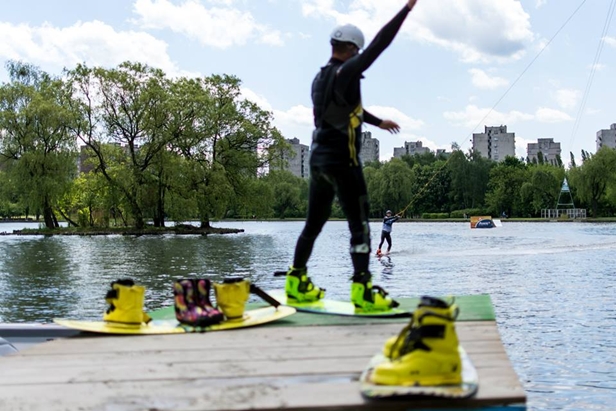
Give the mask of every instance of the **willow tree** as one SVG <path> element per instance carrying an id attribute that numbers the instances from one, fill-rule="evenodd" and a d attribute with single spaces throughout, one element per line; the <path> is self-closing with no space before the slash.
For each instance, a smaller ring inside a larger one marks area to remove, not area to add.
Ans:
<path id="1" fill-rule="evenodd" d="M 576 196 L 584 203 L 590 206 L 593 217 L 598 217 L 603 208 L 608 208 L 608 188 L 616 184 L 616 150 L 608 147 L 603 147 L 593 155 L 586 153 L 582 165 L 569 170 L 569 179 L 572 187 L 575 187 Z"/>
<path id="2" fill-rule="evenodd" d="M 521 186 L 521 192 L 522 201 L 530 205 L 534 215 L 539 215 L 542 209 L 556 208 L 561 185 L 565 175 L 565 172 L 563 168 L 544 162 L 544 163 L 532 166 L 528 168 L 527 179 Z"/>
<path id="3" fill-rule="evenodd" d="M 532 211 L 531 205 L 523 200 L 521 188 L 528 179 L 527 167 L 525 163 L 516 158 L 511 156 L 507 156 L 504 161 L 500 162 L 491 169 L 488 187 L 488 191 L 486 195 L 486 203 L 493 214 L 499 215 L 503 212 L 510 216 L 525 216 Z"/>
<path id="4" fill-rule="evenodd" d="M 152 200 L 147 196 L 159 191 L 157 178 L 161 175 L 161 152 L 166 150 L 174 134 L 168 131 L 171 123 L 170 110 L 169 81 L 161 70 L 137 63 L 126 62 L 113 69 L 91 68 L 81 65 L 67 73 L 72 92 L 79 101 L 78 107 L 82 120 L 75 132 L 92 156 L 98 160 L 95 172 L 101 173 L 110 185 L 121 192 L 132 216 L 136 229 L 145 227 L 144 203 Z M 121 152 L 104 149 L 109 145 L 122 147 Z M 156 161 L 158 169 L 153 169 Z"/>
<path id="5" fill-rule="evenodd" d="M 189 85 L 192 91 L 193 101 L 185 104 L 193 104 L 198 114 L 191 126 L 191 130 L 186 130 L 181 137 L 174 140 L 174 149 L 186 159 L 187 169 L 185 173 L 186 185 L 196 198 L 201 226 L 209 227 L 211 218 L 223 216 L 239 192 L 247 189 L 249 180 L 256 178 L 259 169 L 268 163 L 270 152 L 269 147 L 277 144 L 282 138 L 277 129 L 271 125 L 272 115 L 255 104 L 242 98 L 240 90 L 241 83 L 238 78 L 226 75 L 216 75 L 200 79 L 194 79 Z"/>
<path id="6" fill-rule="evenodd" d="M 451 179 L 450 198 L 452 210 L 476 209 L 484 207 L 485 197 L 489 181 L 490 171 L 497 163 L 487 158 L 481 156 L 481 154 L 475 150 L 470 149 L 466 154 L 459 150 L 453 151 L 446 165 Z"/>
<path id="7" fill-rule="evenodd" d="M 386 209 L 391 209 L 395 213 L 404 209 L 409 203 L 413 197 L 413 187 L 414 175 L 407 163 L 397 158 L 394 158 L 377 168 L 371 167 L 366 167 L 365 172 L 371 215 L 382 216 Z"/>
<path id="8" fill-rule="evenodd" d="M 7 65 L 10 81 L 0 86 L 0 154 L 5 160 L 7 171 L 14 184 L 20 188 L 21 201 L 29 207 L 42 213 L 46 228 L 55 228 L 59 226 L 54 210 L 58 200 L 68 191 L 77 171 L 75 137 L 71 130 L 76 118 L 76 113 L 71 109 L 70 96 L 65 93 L 63 83 L 60 79 L 54 78 L 33 65 L 10 61 Z"/>

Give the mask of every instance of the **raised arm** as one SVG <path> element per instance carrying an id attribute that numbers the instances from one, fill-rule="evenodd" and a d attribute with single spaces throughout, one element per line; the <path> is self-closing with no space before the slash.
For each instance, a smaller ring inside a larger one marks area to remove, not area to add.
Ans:
<path id="1" fill-rule="evenodd" d="M 372 65 L 372 64 L 378 57 L 391 43 L 398 32 L 406 17 L 414 5 L 417 0 L 409 0 L 409 2 L 380 30 L 372 41 L 363 52 L 347 60 L 341 67 L 338 73 L 336 88 L 341 91 L 345 90 L 351 80 L 359 76 Z"/>

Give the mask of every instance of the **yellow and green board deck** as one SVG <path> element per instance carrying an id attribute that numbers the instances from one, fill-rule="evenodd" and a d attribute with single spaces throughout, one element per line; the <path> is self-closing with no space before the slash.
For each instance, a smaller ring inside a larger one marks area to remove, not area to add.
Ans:
<path id="1" fill-rule="evenodd" d="M 296 309 L 286 306 L 273 307 L 269 306 L 245 311 L 243 318 L 238 320 L 226 320 L 220 323 L 205 327 L 193 327 L 180 324 L 175 318 L 173 307 L 165 308 L 152 313 L 152 320 L 147 324 L 128 324 L 100 321 L 85 321 L 66 319 L 54 319 L 54 323 L 73 329 L 89 332 L 108 334 L 141 335 L 170 334 L 175 334 L 220 331 L 250 327 L 272 322 L 289 316 L 295 313 Z"/>
<path id="2" fill-rule="evenodd" d="M 274 298 L 283 305 L 292 307 L 296 309 L 300 312 L 348 316 L 359 316 L 377 318 L 410 317 L 413 314 L 409 311 L 397 308 L 391 309 L 387 311 L 369 312 L 365 312 L 357 308 L 350 302 L 341 301 L 337 300 L 323 299 L 313 302 L 298 302 L 292 299 L 287 298 L 286 293 L 283 289 L 267 291 L 267 294 Z"/>

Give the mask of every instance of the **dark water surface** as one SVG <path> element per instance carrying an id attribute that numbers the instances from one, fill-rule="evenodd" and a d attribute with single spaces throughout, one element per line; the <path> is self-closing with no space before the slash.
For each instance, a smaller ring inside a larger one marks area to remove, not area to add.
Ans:
<path id="1" fill-rule="evenodd" d="M 375 281 L 396 296 L 490 294 L 505 348 L 527 393 L 529 410 L 616 410 L 616 277 L 614 273 L 614 254 L 616 250 L 616 224 L 572 223 L 504 223 L 500 228 L 471 230 L 468 223 L 398 223 L 394 224 L 392 253 L 388 258 L 372 259 L 371 266 Z M 245 229 L 244 233 L 234 235 L 138 237 L 110 236 L 89 237 L 69 236 L 0 236 L 0 322 L 49 322 L 54 316 L 100 320 L 105 306 L 104 295 L 110 282 L 118 278 L 131 277 L 147 287 L 146 309 L 151 310 L 172 304 L 171 281 L 183 277 L 207 276 L 215 280 L 228 275 L 242 274 L 266 289 L 284 287 L 284 278 L 273 278 L 271 272 L 286 269 L 291 262 L 296 239 L 303 226 L 303 222 L 221 222 L 216 226 Z M 347 299 L 349 294 L 351 267 L 348 251 L 348 230 L 345 222 L 329 222 L 317 242 L 309 266 L 310 274 L 316 284 L 327 288 L 328 297 Z M 0 231 L 12 232 L 29 224 L 0 224 Z M 373 250 L 379 244 L 380 224 L 371 225 L 373 232 Z"/>

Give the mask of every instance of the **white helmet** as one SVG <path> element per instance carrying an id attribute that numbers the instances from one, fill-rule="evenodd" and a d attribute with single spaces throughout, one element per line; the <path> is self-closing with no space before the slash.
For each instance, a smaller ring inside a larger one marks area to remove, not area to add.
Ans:
<path id="1" fill-rule="evenodd" d="M 342 25 L 335 28 L 332 32 L 330 37 L 333 40 L 341 42 L 348 42 L 356 45 L 359 49 L 363 49 L 364 45 L 364 38 L 363 34 L 360 29 L 355 26 L 350 24 Z"/>

